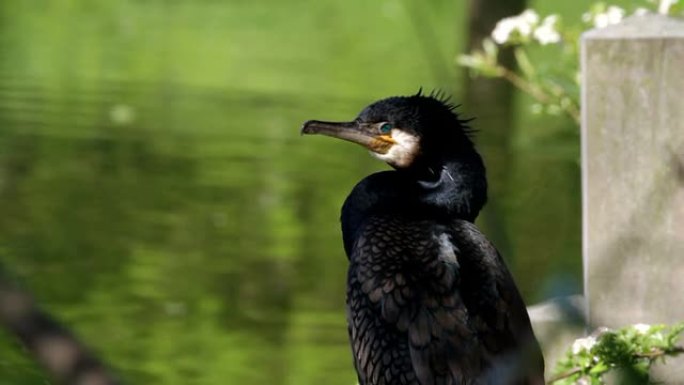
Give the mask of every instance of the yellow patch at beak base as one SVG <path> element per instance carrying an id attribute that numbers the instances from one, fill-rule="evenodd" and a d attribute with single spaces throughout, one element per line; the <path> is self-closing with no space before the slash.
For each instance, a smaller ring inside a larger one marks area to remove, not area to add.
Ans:
<path id="1" fill-rule="evenodd" d="M 372 151 L 376 153 L 382 154 L 386 154 L 389 150 L 396 142 L 391 136 L 387 135 L 378 135 L 380 136 L 375 136 L 369 146 Z"/>

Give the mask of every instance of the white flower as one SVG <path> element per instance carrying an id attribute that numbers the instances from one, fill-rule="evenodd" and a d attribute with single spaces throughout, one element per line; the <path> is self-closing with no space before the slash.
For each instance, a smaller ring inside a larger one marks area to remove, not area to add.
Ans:
<path id="1" fill-rule="evenodd" d="M 572 351 L 575 355 L 581 352 L 586 350 L 590 350 L 596 343 L 596 338 L 592 336 L 588 336 L 588 337 L 575 340 L 573 344 L 572 345 Z"/>
<path id="2" fill-rule="evenodd" d="M 507 18 L 499 21 L 496 26 L 491 35 L 492 39 L 498 44 L 503 44 L 507 42 L 516 25 L 514 21 Z"/>
<path id="3" fill-rule="evenodd" d="M 651 326 L 647 324 L 640 324 L 642 323 L 633 325 L 633 327 L 638 334 L 646 334 L 651 328 Z"/>
<path id="4" fill-rule="evenodd" d="M 619 23 L 623 18 L 625 14 L 625 10 L 619 7 L 615 6 L 609 6 L 605 12 L 593 15 L 593 23 L 596 28 L 603 28 L 615 24 Z"/>
<path id="5" fill-rule="evenodd" d="M 651 12 L 647 9 L 642 7 L 638 7 L 634 12 L 634 15 L 637 16 L 642 16 L 650 13 Z"/>
<path id="6" fill-rule="evenodd" d="M 529 37 L 533 31 L 533 27 L 539 22 L 539 16 L 534 10 L 526 10 L 518 15 L 500 20 L 497 24 L 491 35 L 493 40 L 498 44 L 504 44 L 508 42 L 513 34 L 516 33 L 523 37 Z"/>
<path id="7" fill-rule="evenodd" d="M 543 45 L 556 43 L 560 41 L 561 37 L 556 28 L 556 25 L 558 21 L 558 15 L 550 15 L 545 18 L 540 26 L 534 30 L 533 36 L 539 43 Z"/>
<path id="8" fill-rule="evenodd" d="M 625 10 L 619 7 L 615 6 L 609 6 L 607 12 L 606 12 L 608 19 L 609 23 L 614 24 L 618 23 L 622 20 L 625 14 Z"/>
<path id="9" fill-rule="evenodd" d="M 539 16 L 535 11 L 531 9 L 526 9 L 528 10 L 523 11 L 518 17 L 530 25 L 534 25 L 538 23 L 539 21 Z"/>

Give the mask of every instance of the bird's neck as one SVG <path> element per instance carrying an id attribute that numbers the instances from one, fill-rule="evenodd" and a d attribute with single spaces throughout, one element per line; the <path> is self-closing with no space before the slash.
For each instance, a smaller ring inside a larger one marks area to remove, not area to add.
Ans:
<path id="1" fill-rule="evenodd" d="M 474 151 L 457 156 L 453 156 L 429 163 L 418 169 L 409 171 L 409 178 L 414 180 L 417 187 L 417 192 L 415 196 L 421 209 L 429 212 L 442 214 L 448 217 L 474 221 L 487 200 L 486 172 L 481 157 Z"/>
<path id="2" fill-rule="evenodd" d="M 342 226 L 345 245 L 348 252 L 356 236 L 356 231 L 367 217 L 373 215 L 384 215 L 401 216 L 419 219 L 429 219 L 444 220 L 459 219 L 474 221 L 486 201 L 487 195 L 487 186 L 484 165 L 479 155 L 474 150 L 471 154 L 449 157 L 444 160 L 429 162 L 409 170 L 384 171 L 370 175 L 357 184 L 345 202 L 342 209 Z"/>

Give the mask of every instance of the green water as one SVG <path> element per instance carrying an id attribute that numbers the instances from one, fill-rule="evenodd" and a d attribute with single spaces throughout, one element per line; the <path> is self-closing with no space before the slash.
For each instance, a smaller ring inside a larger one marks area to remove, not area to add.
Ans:
<path id="1" fill-rule="evenodd" d="M 463 2 L 432 1 L 415 8 L 405 1 L 194 1 L 4 1 L 0 5 L 0 258 L 40 303 L 71 327 L 131 384 L 353 384 L 355 380 L 347 343 L 344 309 L 345 260 L 338 227 L 339 206 L 350 189 L 364 175 L 387 167 L 370 158 L 362 149 L 325 138 L 299 136 L 299 127 L 305 119 L 350 119 L 367 103 L 379 97 L 438 87 L 459 93 L 461 71 L 453 66 L 453 57 L 462 50 Z M 501 222 L 510 238 L 509 260 L 525 296 L 532 302 L 562 291 L 580 291 L 579 222 L 579 170 L 577 164 L 577 138 L 567 126 L 522 115 L 509 194 L 496 198 L 507 210 Z M 0 384 L 44 384 L 44 374 L 26 357 L 10 336 L 0 335 Z"/>

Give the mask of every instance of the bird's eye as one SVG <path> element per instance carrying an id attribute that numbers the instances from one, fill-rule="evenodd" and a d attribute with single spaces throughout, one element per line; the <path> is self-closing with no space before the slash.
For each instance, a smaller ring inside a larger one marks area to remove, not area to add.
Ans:
<path id="1" fill-rule="evenodd" d="M 379 128 L 380 132 L 385 134 L 390 133 L 393 128 L 392 124 L 385 122 L 386 123 L 382 123 Z"/>

